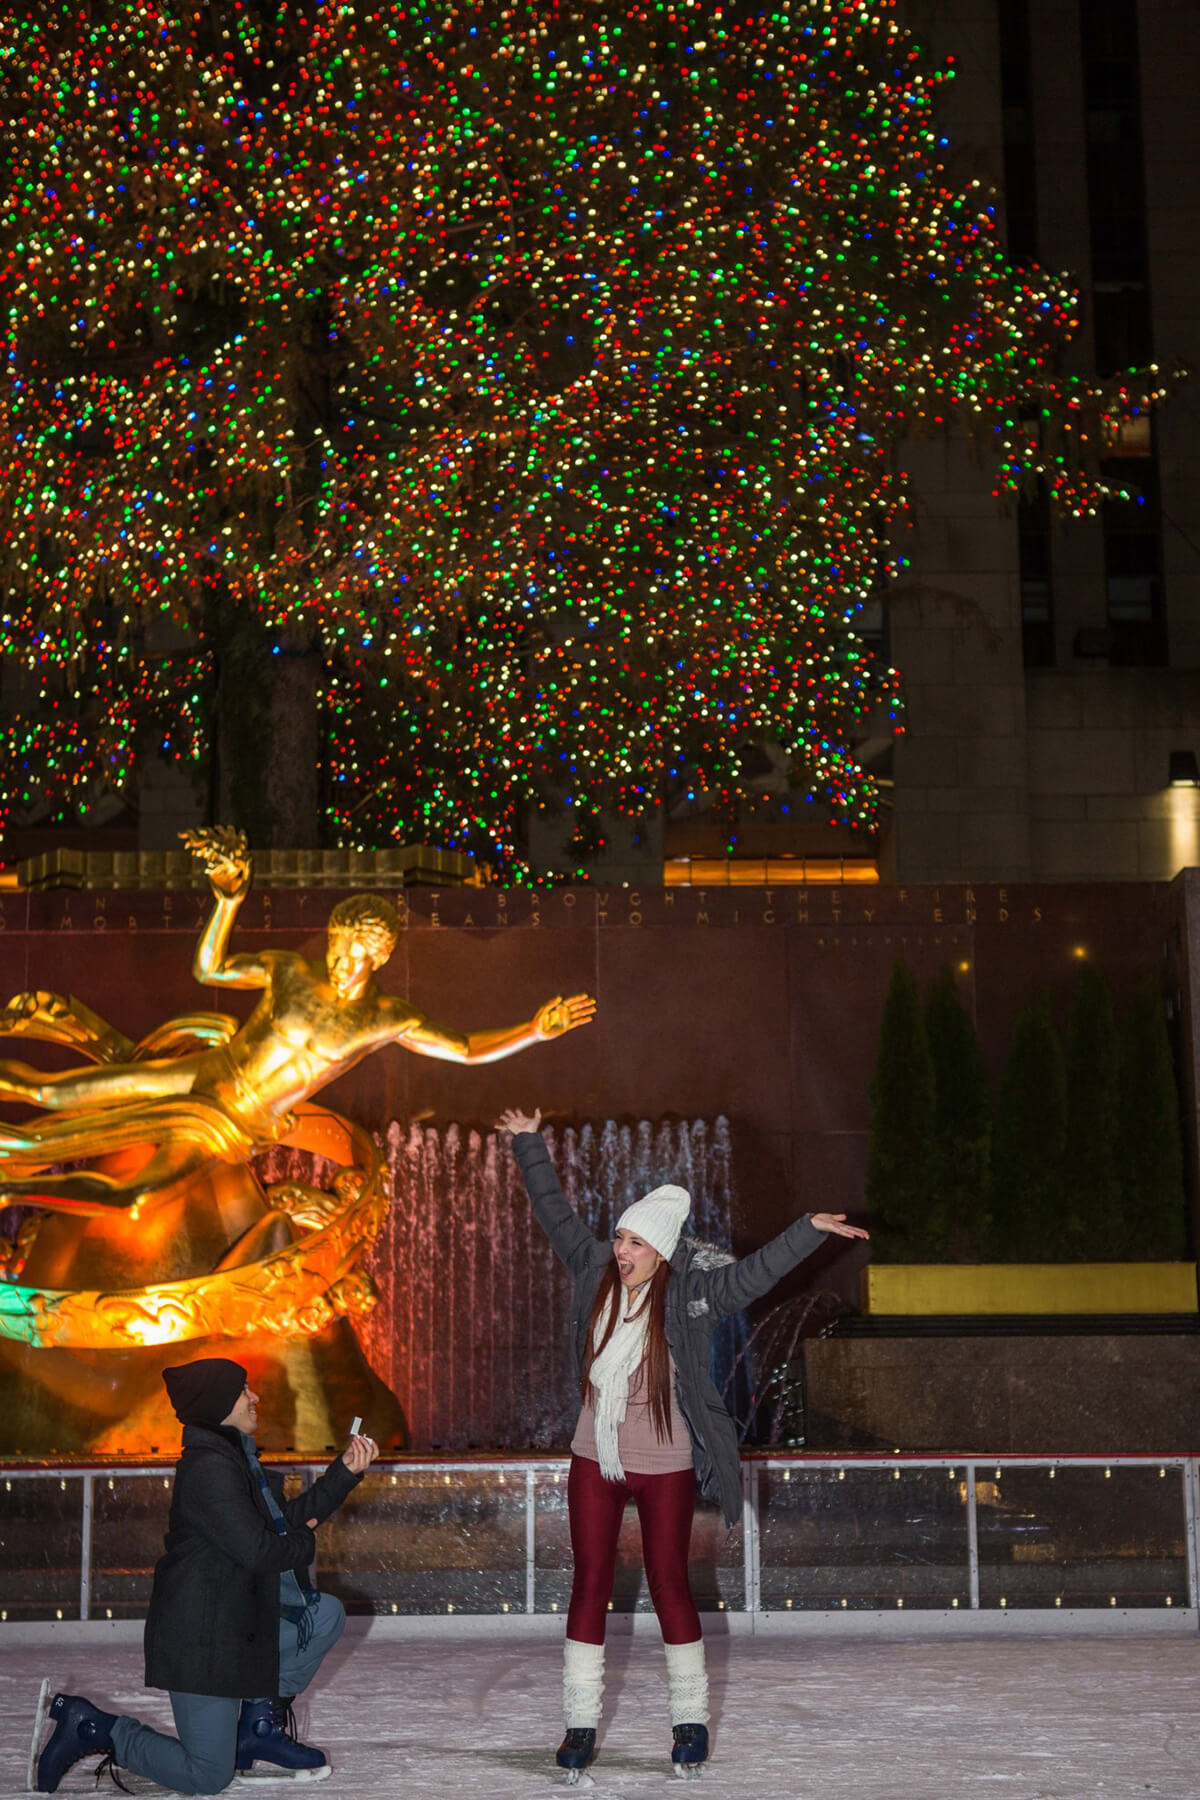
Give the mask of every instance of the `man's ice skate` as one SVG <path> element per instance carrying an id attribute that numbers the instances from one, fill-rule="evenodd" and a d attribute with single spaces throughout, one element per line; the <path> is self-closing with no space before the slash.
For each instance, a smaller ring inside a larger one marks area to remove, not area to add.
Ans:
<path id="1" fill-rule="evenodd" d="M 235 1787 L 245 1786 L 256 1789 L 276 1785 L 290 1785 L 324 1780 L 332 1774 L 331 1764 L 326 1763 L 312 1768 L 288 1770 L 270 1765 L 256 1765 L 236 1773 L 231 1784 Z"/>
<path id="2" fill-rule="evenodd" d="M 677 1776 L 687 1779 L 700 1777 L 703 1765 L 708 1758 L 709 1740 L 707 1725 L 684 1723 L 673 1726 L 673 1744 L 671 1755 L 674 1772 Z"/>
<path id="3" fill-rule="evenodd" d="M 239 1720 L 236 1759 L 237 1774 L 256 1780 L 284 1775 L 291 1779 L 321 1779 L 331 1772 L 324 1752 L 301 1743 L 296 1735 L 292 1703 L 288 1696 L 243 1702 Z M 259 1774 L 255 1764 L 263 1767 L 263 1774 Z"/>
<path id="4" fill-rule="evenodd" d="M 51 1699 L 51 1683 L 48 1677 L 42 1681 L 35 1713 L 27 1771 L 27 1790 L 35 1792 L 35 1780 L 38 1760 L 46 1724 L 48 1719 Z"/>
<path id="5" fill-rule="evenodd" d="M 95 1766 L 95 1782 L 100 1786 L 103 1775 L 108 1774 L 115 1787 L 111 1800 L 117 1800 L 117 1791 L 123 1791 L 138 1800 L 164 1800 L 164 1795 L 172 1795 L 177 1791 L 164 1789 L 161 1783 L 119 1767 L 108 1754 Z M 333 1772 L 327 1763 L 323 1768 L 313 1771 L 288 1771 L 264 1766 L 261 1770 L 235 1773 L 226 1791 L 231 1792 L 245 1786 L 257 1791 L 271 1788 L 273 1797 L 276 1788 L 323 1779 Z M 79 1790 L 74 1790 L 75 1800 L 79 1800 Z"/>
<path id="6" fill-rule="evenodd" d="M 83 1697 L 56 1693 L 45 1707 L 49 1684 L 44 1682 L 39 1699 L 31 1759 L 30 1791 L 49 1793 L 56 1792 L 64 1776 L 72 1766 L 88 1755 L 112 1750 L 111 1730 L 117 1718 L 95 1707 Z M 54 1729 L 44 1748 L 38 1749 L 41 1731 L 47 1719 L 54 1721 Z"/>

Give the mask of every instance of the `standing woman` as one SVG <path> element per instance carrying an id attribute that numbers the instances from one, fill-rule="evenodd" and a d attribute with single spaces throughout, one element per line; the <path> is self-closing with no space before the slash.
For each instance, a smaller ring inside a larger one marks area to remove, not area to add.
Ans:
<path id="1" fill-rule="evenodd" d="M 740 1261 L 713 1246 L 679 1236 L 692 1207 L 688 1191 L 673 1185 L 658 1187 L 621 1214 L 612 1243 L 595 1238 L 567 1204 L 539 1131 L 540 1115 L 508 1110 L 497 1124 L 512 1134 L 513 1149 L 537 1219 L 573 1278 L 571 1330 L 583 1405 L 572 1446 L 567 1501 L 575 1570 L 563 1657 L 565 1734 L 555 1760 L 576 1778 L 594 1754 L 603 1685 L 605 1629 L 622 1514 L 630 1497 L 637 1505 L 648 1585 L 665 1641 L 675 1772 L 695 1774 L 708 1755 L 708 1684 L 700 1622 L 688 1581 L 688 1555 L 697 1484 L 705 1497 L 719 1501 L 727 1524 L 737 1523 L 743 1499 L 735 1427 L 710 1377 L 710 1341 L 714 1322 L 763 1295 L 818 1247 L 825 1233 L 860 1239 L 869 1234 L 830 1213 L 807 1214 L 759 1251 Z"/>

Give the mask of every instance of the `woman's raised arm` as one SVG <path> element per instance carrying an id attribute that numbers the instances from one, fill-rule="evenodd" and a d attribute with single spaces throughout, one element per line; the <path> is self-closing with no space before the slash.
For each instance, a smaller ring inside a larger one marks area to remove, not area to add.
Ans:
<path id="1" fill-rule="evenodd" d="M 540 1130 L 541 1115 L 540 1110 L 536 1108 L 532 1115 L 523 1114 L 519 1109 L 511 1108 L 501 1114 L 496 1123 L 496 1129 L 505 1130 L 513 1136 L 522 1133 L 534 1133 Z"/>
<path id="2" fill-rule="evenodd" d="M 536 1217 L 549 1238 L 553 1252 L 574 1272 L 578 1264 L 598 1254 L 598 1241 L 578 1217 L 563 1195 L 556 1173 L 538 1129 L 541 1117 L 539 1108 L 531 1116 L 510 1108 L 496 1122 L 497 1128 L 511 1133 L 513 1151 Z"/>
<path id="3" fill-rule="evenodd" d="M 803 1216 L 760 1250 L 702 1275 L 709 1301 L 717 1315 L 739 1310 L 769 1292 L 786 1274 L 819 1248 L 825 1233 L 847 1238 L 865 1239 L 870 1235 L 865 1229 L 845 1223 L 845 1214 L 814 1213 Z"/>

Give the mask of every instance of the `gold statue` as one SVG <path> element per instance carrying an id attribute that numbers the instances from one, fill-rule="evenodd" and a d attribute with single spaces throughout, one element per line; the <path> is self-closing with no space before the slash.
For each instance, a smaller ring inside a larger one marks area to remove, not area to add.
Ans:
<path id="1" fill-rule="evenodd" d="M 264 991 L 246 1024 L 216 1013 L 171 1021 L 136 1047 L 76 1002 L 41 993 L 16 996 L 0 1016 L 0 1035 L 23 1035 L 86 1046 L 101 1066 L 47 1074 L 16 1062 L 0 1062 L 0 1100 L 29 1103 L 56 1116 L 0 1128 L 0 1201 L 33 1198 L 51 1210 L 91 1213 L 150 1203 L 171 1196 L 216 1162 L 235 1163 L 290 1134 L 298 1105 L 374 1051 L 394 1042 L 419 1054 L 468 1064 L 497 1060 L 588 1023 L 596 1007 L 590 996 L 554 997 L 524 1024 L 463 1035 L 429 1021 L 406 1002 L 378 991 L 373 978 L 395 949 L 400 920 L 389 901 L 365 895 L 339 901 L 329 917 L 326 956 L 315 962 L 287 949 L 230 955 L 229 936 L 252 876 L 244 834 L 222 828 L 182 834 L 207 871 L 216 904 L 193 957 L 193 974 L 203 983 Z M 134 1145 L 153 1145 L 153 1155 L 134 1173 L 111 1174 L 92 1169 L 40 1174 L 48 1165 L 97 1158 Z"/>
<path id="2" fill-rule="evenodd" d="M 356 895 L 331 911 L 325 955 L 312 960 L 287 950 L 231 955 L 229 937 L 252 873 L 243 835 L 219 829 L 184 835 L 206 869 L 216 903 L 198 944 L 192 969 L 201 982 L 262 990 L 247 1022 L 217 1012 L 173 1017 L 136 1044 L 78 1000 L 40 991 L 18 995 L 0 1011 L 0 1033 L 67 1046 L 96 1065 L 50 1074 L 16 1062 L 0 1062 L 0 1099 L 35 1106 L 50 1116 L 0 1126 L 0 1203 L 34 1206 L 0 1268 L 0 1380 L 9 1446 L 27 1453 L 148 1451 L 174 1440 L 157 1371 L 184 1340 L 253 1361 L 285 1441 L 305 1452 L 335 1441 L 347 1413 L 368 1410 L 381 1442 L 404 1441 L 399 1404 L 366 1364 L 350 1323 L 375 1303 L 373 1284 L 363 1266 L 391 1201 L 387 1163 L 372 1136 L 309 1098 L 376 1049 L 395 1043 L 421 1054 L 466 1063 L 499 1059 L 589 1022 L 596 1007 L 588 995 L 551 999 L 525 1024 L 464 1035 L 435 1024 L 374 984 L 396 943 L 400 919 L 388 900 Z M 277 1144 L 335 1169 L 322 1188 L 291 1178 L 265 1190 L 252 1164 L 256 1154 Z"/>

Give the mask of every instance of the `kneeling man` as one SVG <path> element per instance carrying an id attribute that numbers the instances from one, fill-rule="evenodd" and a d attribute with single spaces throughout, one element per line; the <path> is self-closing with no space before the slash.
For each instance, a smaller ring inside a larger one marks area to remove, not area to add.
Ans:
<path id="1" fill-rule="evenodd" d="M 308 1585 L 315 1552 L 314 1529 L 342 1504 L 378 1453 L 373 1440 L 359 1435 L 310 1487 L 290 1502 L 283 1499 L 283 1477 L 259 1466 L 254 1438 L 259 1404 L 241 1364 L 212 1357 L 163 1370 L 172 1405 L 184 1426 L 182 1454 L 176 1468 L 164 1557 L 157 1563 L 145 1634 L 145 1684 L 169 1690 L 178 1737 L 157 1732 L 133 1718 L 105 1713 L 82 1697 L 44 1692 L 34 1735 L 35 1756 L 47 1711 L 56 1728 L 36 1760 L 36 1790 L 52 1794 L 71 1765 L 94 1752 L 106 1753 L 108 1764 L 149 1778 L 181 1794 L 215 1794 L 228 1786 L 236 1772 L 260 1761 L 316 1779 L 330 1772 L 324 1753 L 296 1741 L 290 1703 L 306 1687 L 345 1626 L 341 1601 Z"/>

